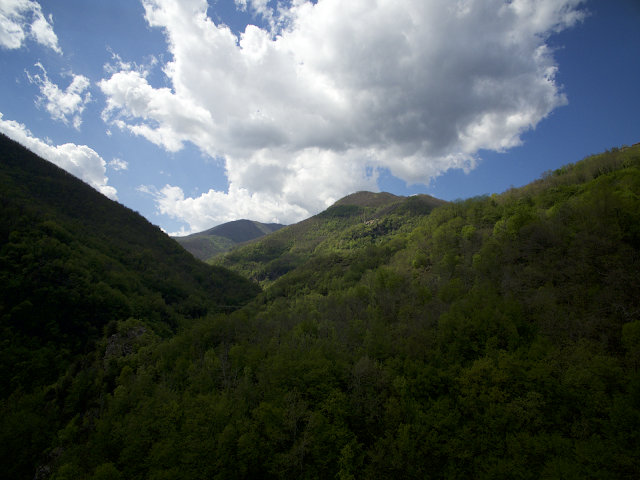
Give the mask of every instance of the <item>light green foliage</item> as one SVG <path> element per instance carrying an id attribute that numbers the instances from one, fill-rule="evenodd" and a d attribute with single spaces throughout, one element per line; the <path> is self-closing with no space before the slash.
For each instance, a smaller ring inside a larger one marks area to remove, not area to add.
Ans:
<path id="1" fill-rule="evenodd" d="M 213 264 L 225 266 L 247 277 L 259 282 L 263 287 L 271 286 L 274 281 L 299 267 L 304 268 L 308 262 L 327 256 L 339 255 L 343 258 L 355 255 L 364 248 L 378 245 L 411 231 L 424 215 L 443 202 L 427 196 L 412 197 L 405 199 L 388 194 L 373 194 L 369 192 L 360 192 L 342 200 L 325 211 L 300 223 L 284 228 L 259 241 L 233 249 L 229 252 L 212 260 Z M 353 204 L 346 203 L 350 201 L 357 202 Z"/>

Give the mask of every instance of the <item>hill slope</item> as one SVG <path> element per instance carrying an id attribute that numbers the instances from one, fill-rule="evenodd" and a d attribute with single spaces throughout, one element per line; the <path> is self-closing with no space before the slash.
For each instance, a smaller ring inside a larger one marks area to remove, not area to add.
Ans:
<path id="1" fill-rule="evenodd" d="M 640 191 L 640 147 L 607 152 L 558 169 L 519 189 L 438 205 L 427 214 L 421 198 L 400 199 L 367 193 L 349 201 L 369 202 L 370 207 L 342 201 L 321 214 L 232 251 L 225 258 L 240 252 L 234 267 L 267 271 L 279 260 L 290 269 L 276 275 L 267 288 L 243 309 L 197 319 L 169 338 L 137 336 L 137 326 L 120 322 L 116 339 L 131 347 L 126 355 L 112 356 L 115 339 L 106 335 L 56 382 L 29 395 L 19 391 L 0 405 L 1 477 L 29 454 L 33 469 L 12 478 L 32 478 L 36 468 L 47 478 L 371 479 L 640 478 Z M 44 436 L 48 444 L 31 445 L 28 440 Z"/>
<path id="2" fill-rule="evenodd" d="M 3 135 L 0 140 L 0 299 L 3 316 L 3 326 L 28 337 L 80 342 L 72 347 L 74 352 L 90 337 L 100 336 L 107 322 L 133 316 L 149 320 L 160 332 L 173 330 L 185 319 L 201 316 L 216 309 L 216 304 L 236 304 L 245 302 L 258 292 L 254 286 L 228 270 L 201 265 L 158 228 L 136 213 L 108 199 L 81 181 L 54 165 L 41 159 Z M 0 384 L 0 392 L 6 392 L 6 377 Z"/>
<path id="3" fill-rule="evenodd" d="M 210 260 L 210 263 L 227 267 L 266 286 L 281 276 L 306 262 L 314 256 L 332 251 L 354 251 L 378 242 L 395 232 L 407 231 L 417 224 L 420 218 L 428 214 L 434 208 L 448 203 L 427 195 L 418 195 L 407 198 L 394 195 L 389 193 L 357 192 L 340 200 L 326 210 L 297 224 L 286 227 L 263 239 L 258 239 L 236 247 L 226 254 Z"/>
<path id="4" fill-rule="evenodd" d="M 212 267 L 197 261 L 173 240 L 138 214 L 108 199 L 83 182 L 2 135 L 0 139 L 0 330 L 2 334 L 2 348 L 0 352 L 0 400 L 4 401 L 20 392 L 28 394 L 55 382 L 81 355 L 92 352 L 106 330 L 115 335 L 120 323 L 143 325 L 148 333 L 165 337 L 186 326 L 196 318 L 236 305 L 244 304 L 259 292 L 259 287 L 224 268 Z M 20 451 L 21 442 L 17 440 L 4 454 L 11 455 Z M 20 464 L 18 452 L 13 463 Z M 38 441 L 47 443 L 45 434 Z"/>
<path id="5" fill-rule="evenodd" d="M 285 225 L 272 223 L 268 224 L 247 220 L 239 220 L 222 224 L 202 232 L 182 237 L 173 237 L 176 241 L 197 258 L 203 261 L 206 261 L 216 256 L 229 250 L 236 244 L 246 242 L 267 235 L 284 227 Z"/>

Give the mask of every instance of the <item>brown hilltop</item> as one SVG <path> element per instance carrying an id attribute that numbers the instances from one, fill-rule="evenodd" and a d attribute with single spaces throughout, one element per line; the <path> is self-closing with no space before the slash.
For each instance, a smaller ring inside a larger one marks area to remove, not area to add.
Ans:
<path id="1" fill-rule="evenodd" d="M 354 205 L 363 207 L 376 208 L 382 206 L 388 205 L 402 201 L 404 197 L 385 192 L 376 193 L 367 191 L 359 191 L 342 198 L 333 204 L 332 206 L 346 205 Z"/>
<path id="2" fill-rule="evenodd" d="M 374 208 L 387 207 L 375 213 L 375 217 L 388 214 L 397 209 L 412 209 L 429 210 L 449 202 L 425 194 L 414 195 L 409 197 L 399 196 L 386 192 L 377 193 L 366 191 L 360 191 L 349 195 L 339 200 L 331 207 L 353 205 L 361 207 Z"/>

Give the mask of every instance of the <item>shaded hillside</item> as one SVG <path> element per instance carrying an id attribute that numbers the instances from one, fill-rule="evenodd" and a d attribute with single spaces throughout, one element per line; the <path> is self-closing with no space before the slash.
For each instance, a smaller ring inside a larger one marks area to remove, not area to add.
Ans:
<path id="1" fill-rule="evenodd" d="M 272 223 L 268 224 L 247 220 L 239 220 L 222 224 L 202 232 L 182 237 L 172 237 L 189 252 L 202 261 L 206 261 L 217 255 L 225 252 L 232 248 L 235 244 L 246 242 L 267 235 L 284 227 L 285 225 Z"/>
<path id="2" fill-rule="evenodd" d="M 33 392 L 56 381 L 82 355 L 93 351 L 105 331 L 116 332 L 118 322 L 144 322 L 147 333 L 165 337 L 186 326 L 196 318 L 245 303 L 259 292 L 259 288 L 229 270 L 202 264 L 160 230 L 138 214 L 107 198 L 83 182 L 2 135 L 0 139 L 0 330 L 2 334 L 0 357 L 0 401 Z M 10 449 L 3 443 L 4 455 L 16 455 L 16 465 L 20 464 L 22 440 L 15 438 Z M 43 449 L 49 441 L 45 433 L 35 441 Z M 61 418 L 54 416 L 50 420 L 55 423 Z"/>
<path id="3" fill-rule="evenodd" d="M 433 208 L 448 203 L 427 195 L 418 195 L 406 198 L 387 193 L 357 192 L 340 200 L 326 210 L 297 224 L 289 226 L 263 239 L 255 240 L 243 245 L 239 245 L 226 254 L 211 260 L 212 264 L 225 266 L 247 277 L 266 285 L 320 253 L 332 251 L 353 251 L 378 242 L 391 233 L 409 229 L 414 226 L 420 217 L 428 214 Z"/>
<path id="4" fill-rule="evenodd" d="M 44 346 L 49 342 L 62 342 L 72 355 L 82 350 L 87 342 L 102 335 L 102 328 L 112 320 L 124 320 L 130 316 L 148 319 L 161 334 L 176 329 L 185 319 L 198 317 L 215 310 L 217 304 L 240 304 L 258 292 L 242 278 L 224 269 L 201 265 L 158 228 L 135 212 L 105 197 L 89 186 L 58 167 L 40 158 L 3 135 L 0 140 L 0 295 L 3 327 L 16 338 L 12 346 L 17 349 L 22 340 Z M 0 393 L 4 396 L 10 388 L 9 381 L 21 386 L 20 376 L 3 361 L 0 385 Z M 28 361 L 24 365 L 27 385 L 42 373 L 32 372 Z M 55 379 L 55 361 L 42 372 L 45 378 Z"/>

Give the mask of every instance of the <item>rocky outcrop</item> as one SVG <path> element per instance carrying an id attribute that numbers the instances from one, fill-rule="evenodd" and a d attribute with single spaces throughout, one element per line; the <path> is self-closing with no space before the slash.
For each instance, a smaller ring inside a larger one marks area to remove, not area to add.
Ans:
<path id="1" fill-rule="evenodd" d="M 114 357 L 119 357 L 126 356 L 133 353 L 133 341 L 147 331 L 144 327 L 136 327 L 123 334 L 118 333 L 110 336 L 106 347 L 103 361 L 105 370 L 107 369 L 110 359 Z"/>
<path id="2" fill-rule="evenodd" d="M 37 467 L 34 477 L 34 480 L 43 480 L 48 479 L 51 473 L 52 466 L 57 459 L 61 456 L 64 451 L 63 446 L 59 446 L 52 450 L 47 456 L 47 463 L 41 465 Z"/>

